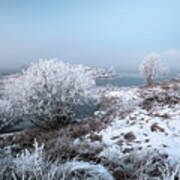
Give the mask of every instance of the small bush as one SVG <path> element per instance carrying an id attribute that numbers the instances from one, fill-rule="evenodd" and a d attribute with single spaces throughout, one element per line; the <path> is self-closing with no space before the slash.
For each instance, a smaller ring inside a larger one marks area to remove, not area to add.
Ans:
<path id="1" fill-rule="evenodd" d="M 19 180 L 19 179 L 23 180 L 27 179 L 46 180 L 57 180 L 61 179 L 66 180 L 74 179 L 75 180 L 97 180 L 114 180 L 114 179 L 107 169 L 101 165 L 96 165 L 98 164 L 74 160 L 72 161 L 68 161 L 64 163 L 57 161 L 56 162 L 48 160 L 47 154 L 46 153 L 44 149 L 44 145 L 39 146 L 39 145 L 35 139 L 34 144 L 34 148 L 30 150 L 25 149 L 24 151 L 18 154 L 15 158 L 11 157 L 11 163 L 4 164 L 0 163 L 0 177 L 3 179 L 10 179 Z"/>
<path id="2" fill-rule="evenodd" d="M 162 105 L 160 106 L 169 105 L 174 105 L 179 103 L 180 101 L 180 95 L 178 91 L 173 90 L 169 89 L 171 90 L 167 90 L 163 92 L 156 92 L 154 91 L 153 93 L 146 96 L 145 96 L 144 100 L 142 104 L 143 108 L 148 109 L 151 107 L 153 107 L 155 105 Z"/>
<path id="3" fill-rule="evenodd" d="M 153 81 L 157 78 L 160 77 L 165 76 L 167 75 L 169 71 L 168 68 L 162 68 L 160 65 L 161 62 L 160 57 L 158 54 L 154 53 L 151 53 L 147 55 L 144 59 L 140 65 L 139 69 L 142 76 L 146 81 L 148 86 L 152 85 Z"/>
<path id="4" fill-rule="evenodd" d="M 114 178 L 116 179 L 137 180 L 175 180 L 180 178 L 180 173 L 179 175 L 180 170 L 179 159 L 177 159 L 172 157 L 168 157 L 168 154 L 163 154 L 154 149 L 151 150 L 147 151 L 146 150 L 139 153 L 133 152 L 128 155 L 122 157 L 117 151 L 117 154 L 111 151 L 111 155 L 106 157 L 108 158 L 104 161 L 107 165 L 109 162 L 109 168 L 113 173 Z M 106 160 L 108 159 L 109 161 Z"/>
<path id="5" fill-rule="evenodd" d="M 48 60 L 40 60 L 39 63 L 32 64 L 32 65 L 21 73 L 14 77 L 11 77 L 5 81 L 4 94 L 10 104 L 10 108 L 8 109 L 8 113 L 14 115 L 6 118 L 13 118 L 13 121 L 21 120 L 25 120 L 32 121 L 37 124 L 41 125 L 46 123 L 47 127 L 56 127 L 60 125 L 64 124 L 72 120 L 75 114 L 74 110 L 78 104 L 82 104 L 89 99 L 88 98 L 92 97 L 89 90 L 96 84 L 93 78 L 90 73 L 86 72 L 84 68 L 79 68 L 79 66 L 68 64 L 58 60 L 54 59 Z M 1 112 L 0 116 L 4 116 Z"/>
<path id="6" fill-rule="evenodd" d="M 0 130 L 4 128 L 13 123 L 13 119 L 15 118 L 16 114 L 15 115 L 13 110 L 12 112 L 12 104 L 9 100 L 5 99 L 1 99 L 0 102 Z"/>
<path id="7" fill-rule="evenodd" d="M 15 171 L 18 177 L 24 177 L 24 178 L 29 176 L 33 173 L 36 177 L 40 177 L 41 176 L 46 172 L 43 171 L 47 168 L 46 167 L 44 152 L 44 145 L 43 143 L 40 147 L 38 144 L 36 140 L 34 142 L 34 151 L 32 154 L 30 151 L 26 149 L 20 154 L 18 154 L 14 161 L 15 167 Z"/>
<path id="8" fill-rule="evenodd" d="M 65 174 L 63 178 L 66 180 L 72 179 L 79 180 L 114 180 L 114 179 L 110 173 L 101 165 L 98 165 L 90 163 L 78 161 L 73 161 L 75 162 L 68 162 L 63 165 L 61 171 Z"/>

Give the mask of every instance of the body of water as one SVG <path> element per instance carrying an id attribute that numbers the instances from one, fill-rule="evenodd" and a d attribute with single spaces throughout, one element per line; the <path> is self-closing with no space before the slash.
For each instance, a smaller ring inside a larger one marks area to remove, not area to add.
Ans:
<path id="1" fill-rule="evenodd" d="M 134 72 L 130 72 L 132 71 L 126 72 L 120 72 L 120 71 L 116 74 L 118 75 L 114 78 L 101 79 L 97 79 L 96 82 L 97 86 L 104 86 L 108 85 L 121 87 L 126 86 L 140 86 L 145 84 L 146 83 L 144 79 L 138 74 L 140 73 Z M 157 79 L 156 82 L 167 80 L 173 79 L 173 78 L 177 77 L 177 73 L 175 72 L 171 72 L 164 78 Z M 14 71 L 10 70 L 12 71 L 6 71 L 0 72 L 0 79 L 4 76 L 13 74 L 18 72 L 19 71 Z"/>
<path id="2" fill-rule="evenodd" d="M 129 86 L 138 86 L 145 85 L 146 82 L 145 81 L 138 73 L 130 73 L 126 72 L 128 73 L 119 73 L 118 72 L 117 77 L 109 79 L 100 79 L 96 80 L 97 87 L 98 86 L 104 86 L 109 85 L 121 87 L 126 86 L 126 87 Z M 171 73 L 166 76 L 167 77 L 157 79 L 156 82 L 164 81 L 166 80 L 170 80 L 178 76 L 177 75 L 176 73 Z"/>

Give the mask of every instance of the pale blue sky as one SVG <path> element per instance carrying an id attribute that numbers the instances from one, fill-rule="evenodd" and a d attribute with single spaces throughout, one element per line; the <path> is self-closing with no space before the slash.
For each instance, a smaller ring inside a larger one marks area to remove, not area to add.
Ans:
<path id="1" fill-rule="evenodd" d="M 80 63 L 98 66 L 108 65 L 112 64 L 123 68 L 130 67 L 136 67 L 145 54 L 153 51 L 162 54 L 162 57 L 175 66 L 180 68 L 180 7 L 180 0 L 56 0 L 0 0 L 0 64 L 1 68 L 8 67 L 17 67 L 42 58 L 58 57 L 63 60 L 75 63 Z"/>

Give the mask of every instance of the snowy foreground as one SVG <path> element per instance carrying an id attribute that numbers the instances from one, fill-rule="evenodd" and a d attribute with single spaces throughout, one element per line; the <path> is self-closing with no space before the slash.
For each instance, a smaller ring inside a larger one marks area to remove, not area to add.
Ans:
<path id="1" fill-rule="evenodd" d="M 157 179 L 176 180 L 180 178 L 180 81 L 175 80 L 167 82 L 160 83 L 150 87 L 133 87 L 129 88 L 101 87 L 97 89 L 101 104 L 99 108 L 92 117 L 88 117 L 81 122 L 65 126 L 59 130 L 52 130 L 51 132 L 44 130 L 26 130 L 22 132 L 12 133 L 0 136 L 0 156 L 1 176 L 8 179 L 8 176 L 17 179 L 90 179 L 117 180 L 130 179 L 134 180 Z"/>

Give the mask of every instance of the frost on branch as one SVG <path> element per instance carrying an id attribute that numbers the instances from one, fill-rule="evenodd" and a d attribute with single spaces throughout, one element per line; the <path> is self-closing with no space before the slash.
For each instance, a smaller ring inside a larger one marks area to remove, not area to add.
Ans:
<path id="1" fill-rule="evenodd" d="M 73 162 L 68 162 L 63 165 L 61 169 L 61 173 L 62 171 L 64 175 L 62 179 L 64 178 L 66 180 L 73 179 L 82 180 L 80 179 L 88 180 L 92 179 L 96 180 L 100 179 L 103 180 L 114 180 L 114 179 L 110 173 L 108 172 L 106 168 L 101 165 L 92 164 L 87 162 L 79 161 L 71 161 Z"/>
<path id="2" fill-rule="evenodd" d="M 84 71 L 91 73 L 95 79 L 99 79 L 103 78 L 101 79 L 107 78 L 111 78 L 116 76 L 117 74 L 115 69 L 114 66 L 110 66 L 109 69 L 97 67 L 93 67 L 87 66 L 80 64 L 76 65 L 74 65 L 78 68 L 82 68 L 86 70 Z"/>
<path id="3" fill-rule="evenodd" d="M 111 74 L 112 78 L 114 75 L 115 77 L 117 73 L 115 68 L 113 68 L 115 67 L 111 65 L 109 69 L 109 74 Z"/>
<path id="4" fill-rule="evenodd" d="M 12 104 L 6 99 L 1 99 L 0 102 L 0 129 L 2 129 L 12 123 L 13 119 L 15 116 L 13 112 L 12 110 L 11 112 Z"/>
<path id="5" fill-rule="evenodd" d="M 19 154 L 14 158 L 13 163 L 11 168 L 12 172 L 12 177 L 15 179 L 33 179 L 54 180 L 59 179 L 68 180 L 73 179 L 80 180 L 84 179 L 85 180 L 95 179 L 110 180 L 114 180 L 114 179 L 107 169 L 101 165 L 97 165 L 97 164 L 80 161 L 75 160 L 73 161 L 68 161 L 63 164 L 60 162 L 54 162 L 47 160 L 46 154 L 44 149 L 44 145 L 39 146 L 35 139 L 33 152 L 28 151 L 30 150 L 25 149 L 25 151 Z M 3 177 L 4 174 L 0 174 Z"/>
<path id="6" fill-rule="evenodd" d="M 23 174 L 20 176 L 25 176 L 25 174 L 32 172 L 37 175 L 42 175 L 44 173 L 43 170 L 44 169 L 46 168 L 45 164 L 44 151 L 44 145 L 43 143 L 40 147 L 38 144 L 36 140 L 34 140 L 34 152 L 32 153 L 30 153 L 30 151 L 26 149 L 22 153 L 17 155 L 17 156 L 14 160 L 15 168 L 15 172 L 16 170 L 17 174 Z"/>
<path id="7" fill-rule="evenodd" d="M 31 66 L 18 75 L 10 78 L 6 80 L 4 90 L 4 95 L 8 100 L 10 102 L 12 114 L 14 114 L 13 118 L 24 120 L 32 121 L 38 124 L 45 124 L 51 127 L 53 126 L 57 127 L 58 124 L 62 124 L 67 122 L 73 118 L 76 105 L 81 104 L 87 100 L 87 96 L 91 97 L 89 93 L 91 89 L 95 84 L 94 80 L 90 73 L 86 72 L 84 68 L 80 68 L 80 67 L 59 61 L 55 59 L 48 60 L 40 60 L 39 63 L 32 64 Z"/>
<path id="8" fill-rule="evenodd" d="M 157 78 L 163 75 L 163 76 L 167 75 L 168 71 L 167 67 L 165 70 L 165 68 L 163 69 L 160 65 L 161 61 L 159 55 L 155 53 L 150 53 L 150 54 L 146 56 L 141 64 L 139 70 L 140 68 L 140 72 L 143 78 L 146 80 L 147 84 L 148 85 L 152 85 L 153 81 Z"/>

